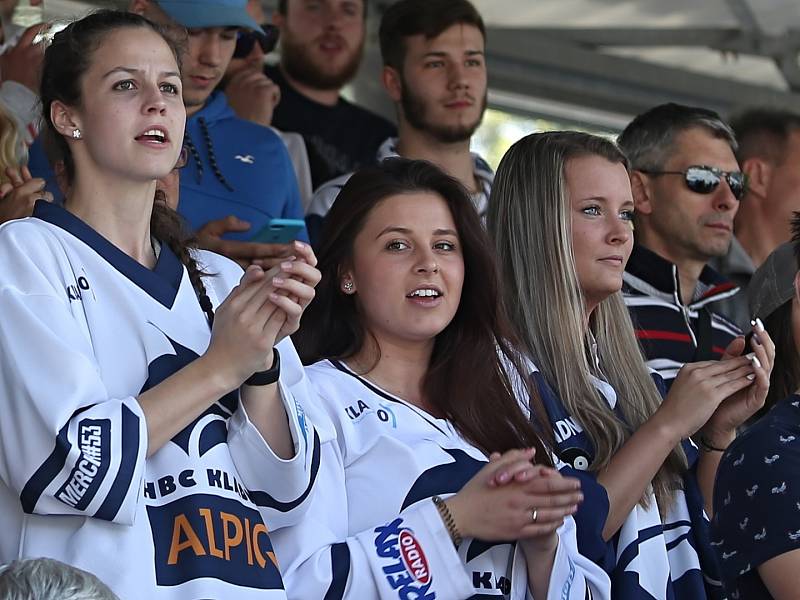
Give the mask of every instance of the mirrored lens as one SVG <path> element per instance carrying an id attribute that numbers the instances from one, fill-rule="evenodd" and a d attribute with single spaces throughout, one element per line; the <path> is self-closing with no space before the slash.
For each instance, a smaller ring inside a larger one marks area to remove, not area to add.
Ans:
<path id="1" fill-rule="evenodd" d="M 720 176 L 709 169 L 696 167 L 691 167 L 687 169 L 685 176 L 687 186 L 691 191 L 702 194 L 709 194 L 720 184 Z"/>
<path id="2" fill-rule="evenodd" d="M 746 190 L 746 176 L 741 172 L 732 172 L 727 175 L 727 181 L 734 196 L 738 199 L 742 198 Z"/>

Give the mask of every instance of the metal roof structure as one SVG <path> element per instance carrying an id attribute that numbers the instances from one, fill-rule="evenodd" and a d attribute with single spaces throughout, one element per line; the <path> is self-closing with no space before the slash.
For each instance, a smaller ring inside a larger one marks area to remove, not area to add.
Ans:
<path id="1" fill-rule="evenodd" d="M 496 92 L 494 104 L 520 113 L 535 110 L 535 98 L 571 106 L 579 111 L 584 108 L 628 117 L 665 101 L 704 106 L 726 115 L 744 106 L 765 105 L 800 110 L 800 3 L 788 0 L 673 0 L 669 3 L 656 0 L 476 0 L 489 26 L 487 52 L 491 89 Z"/>
<path id="2" fill-rule="evenodd" d="M 487 45 L 491 107 L 526 116 L 548 117 L 578 124 L 617 129 L 637 113 L 665 101 L 704 106 L 726 115 L 744 106 L 765 105 L 800 110 L 800 3 L 796 0 L 566 0 L 473 0 L 485 19 L 488 28 Z M 358 101 L 391 115 L 391 109 L 377 79 L 381 63 L 375 35 L 381 12 L 392 0 L 368 0 L 370 36 L 364 65 L 350 92 Z M 108 0 L 45 0 L 47 17 L 75 16 L 99 5 L 120 6 L 120 1 Z M 270 10 L 276 0 L 265 0 L 265 6 Z"/>

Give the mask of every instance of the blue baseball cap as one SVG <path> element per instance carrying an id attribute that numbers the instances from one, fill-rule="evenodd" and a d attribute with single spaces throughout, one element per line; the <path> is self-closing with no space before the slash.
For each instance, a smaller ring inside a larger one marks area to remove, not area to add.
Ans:
<path id="1" fill-rule="evenodd" d="M 248 13 L 246 9 L 247 0 L 158 0 L 157 4 L 175 21 L 186 28 L 193 29 L 215 27 L 240 27 L 264 33 L 260 26 Z"/>

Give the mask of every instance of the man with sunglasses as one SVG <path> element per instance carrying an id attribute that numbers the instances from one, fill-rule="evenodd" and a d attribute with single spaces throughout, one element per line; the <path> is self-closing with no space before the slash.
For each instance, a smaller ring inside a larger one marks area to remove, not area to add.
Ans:
<path id="1" fill-rule="evenodd" d="M 800 210 L 800 114 L 775 109 L 757 108 L 746 110 L 730 120 L 738 142 L 737 158 L 747 176 L 747 187 L 734 222 L 734 235 L 729 252 L 711 263 L 713 267 L 740 287 L 740 293 L 722 302 L 718 310 L 730 317 L 744 330 L 751 317 L 747 299 L 747 289 L 753 274 L 775 248 L 791 239 L 791 222 L 794 211 Z"/>
<path id="2" fill-rule="evenodd" d="M 246 7 L 248 13 L 254 21 L 261 24 L 260 29 L 256 30 L 240 29 L 237 33 L 235 49 L 220 86 L 224 90 L 229 103 L 236 113 L 240 117 L 265 126 L 271 126 L 274 107 L 280 102 L 281 94 L 280 87 L 267 77 L 264 71 L 264 60 L 267 54 L 273 51 L 278 41 L 279 33 L 277 26 L 267 22 L 260 0 L 248 0 Z"/>
<path id="3" fill-rule="evenodd" d="M 291 245 L 264 244 L 253 241 L 253 237 L 274 218 L 304 218 L 293 167 L 283 142 L 273 131 L 241 118 L 234 113 L 224 94 L 216 90 L 232 58 L 240 31 L 261 31 L 258 23 L 247 13 L 245 0 L 133 0 L 129 9 L 165 25 L 185 27 L 188 33 L 182 71 L 183 96 L 187 114 L 185 142 L 189 152 L 188 163 L 181 173 L 179 211 L 196 231 L 202 246 L 228 256 L 245 266 L 254 262 L 269 267 L 291 253 Z"/>
<path id="4" fill-rule="evenodd" d="M 260 0 L 248 0 L 246 7 L 248 13 L 256 22 L 261 23 L 261 30 L 239 30 L 233 55 L 219 88 L 223 90 L 230 105 L 239 117 L 264 126 L 270 127 L 275 106 L 280 102 L 281 92 L 279 86 L 270 80 L 264 72 L 264 61 L 267 54 L 273 50 L 278 41 L 279 31 L 276 25 L 265 23 L 266 19 Z M 304 139 L 299 133 L 282 131 L 272 128 L 285 143 L 294 167 L 303 208 L 307 206 L 313 192 L 308 154 Z"/>
<path id="5" fill-rule="evenodd" d="M 717 303 L 736 294 L 739 289 L 708 266 L 709 260 L 726 254 L 731 243 L 734 218 L 745 190 L 745 179 L 735 158 L 736 142 L 732 129 L 714 111 L 670 103 L 658 106 L 639 115 L 625 129 L 617 141 L 632 163 L 630 175 L 634 204 L 635 245 L 625 270 L 623 293 L 650 367 L 658 371 L 669 387 L 684 363 L 721 358 L 727 350 L 738 355 L 742 341 L 729 346 L 740 334 L 739 327 L 714 311 Z"/>

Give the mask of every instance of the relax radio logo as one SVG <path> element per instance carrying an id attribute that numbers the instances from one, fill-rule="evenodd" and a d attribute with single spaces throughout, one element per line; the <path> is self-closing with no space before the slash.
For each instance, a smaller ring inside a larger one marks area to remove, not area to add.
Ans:
<path id="1" fill-rule="evenodd" d="M 402 526 L 403 518 L 397 518 L 388 524 L 375 529 L 376 537 L 374 543 L 377 555 L 382 558 L 391 559 L 382 569 L 390 586 L 398 592 L 398 597 L 402 600 L 435 600 L 436 594 L 430 591 L 432 580 L 428 561 L 419 542 L 411 529 Z"/>

